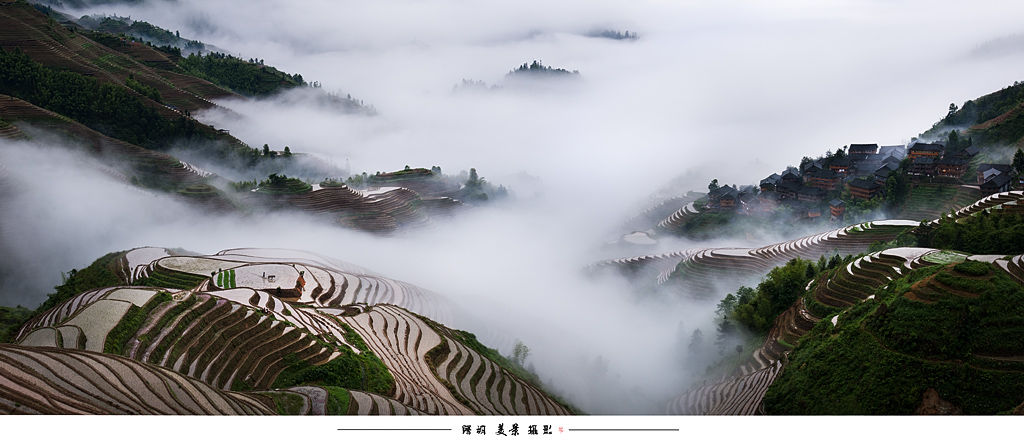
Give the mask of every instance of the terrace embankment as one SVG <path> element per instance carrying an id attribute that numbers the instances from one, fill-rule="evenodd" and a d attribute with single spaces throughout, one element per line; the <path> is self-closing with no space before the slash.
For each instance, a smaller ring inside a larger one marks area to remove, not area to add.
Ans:
<path id="1" fill-rule="evenodd" d="M 0 411 L 10 414 L 163 414 L 186 415 L 269 415 L 274 413 L 263 398 L 250 394 L 222 391 L 164 368 L 113 355 L 68 349 L 33 347 L 0 344 L 0 360 L 5 368 L 0 374 Z"/>

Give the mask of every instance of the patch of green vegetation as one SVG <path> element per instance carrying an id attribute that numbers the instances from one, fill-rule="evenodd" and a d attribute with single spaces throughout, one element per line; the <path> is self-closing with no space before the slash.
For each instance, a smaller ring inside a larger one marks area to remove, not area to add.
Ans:
<path id="1" fill-rule="evenodd" d="M 205 50 L 205 45 L 200 42 L 181 38 L 179 33 L 174 33 L 144 21 L 135 20 L 125 17 L 92 16 L 79 19 L 80 24 L 96 31 L 88 35 L 91 39 L 97 40 L 92 36 L 96 34 L 108 36 L 112 38 L 120 38 L 143 41 L 162 51 L 179 56 L 181 55 L 180 47 L 199 50 Z M 105 42 L 100 42 L 107 46 L 112 46 Z"/>
<path id="2" fill-rule="evenodd" d="M 273 195 L 281 195 L 300 194 L 312 191 L 312 186 L 296 178 L 290 178 L 284 175 L 279 175 L 275 173 L 269 175 L 267 180 L 264 180 L 259 183 L 257 193 Z"/>
<path id="3" fill-rule="evenodd" d="M 320 186 L 323 188 L 342 187 L 347 185 L 344 182 L 335 180 L 326 180 L 322 182 L 321 181 Z"/>
<path id="4" fill-rule="evenodd" d="M 236 287 L 235 276 L 235 269 L 230 269 L 221 272 L 217 274 L 216 279 L 216 283 L 217 287 L 225 289 L 232 289 Z"/>
<path id="5" fill-rule="evenodd" d="M 708 239 L 728 235 L 736 229 L 727 229 L 726 227 L 731 224 L 736 216 L 731 214 L 714 212 L 704 212 L 684 222 L 683 227 L 687 237 L 694 239 Z"/>
<path id="6" fill-rule="evenodd" d="M 114 272 L 116 268 L 118 259 L 125 251 L 108 253 L 80 271 L 73 269 L 66 274 L 62 274 L 63 283 L 55 287 L 56 292 L 47 295 L 47 299 L 36 311 L 42 313 L 62 302 L 89 290 L 118 285 L 121 281 Z"/>
<path id="7" fill-rule="evenodd" d="M 991 272 L 992 268 L 988 263 L 974 260 L 967 260 L 954 266 L 954 271 L 971 276 L 982 276 L 987 275 Z"/>
<path id="8" fill-rule="evenodd" d="M 0 306 L 0 343 L 9 343 L 13 341 L 21 326 L 33 317 L 34 311 L 19 305 L 15 307 L 8 307 Z"/>
<path id="9" fill-rule="evenodd" d="M 159 91 L 155 88 L 143 84 L 139 81 L 135 79 L 133 74 L 130 74 L 126 82 L 126 86 L 147 97 L 162 104 L 163 100 Z"/>
<path id="10" fill-rule="evenodd" d="M 197 301 L 196 297 L 193 295 L 187 299 L 179 303 L 163 314 L 150 331 L 139 336 L 140 348 L 144 349 L 148 347 L 151 342 L 160 334 L 164 332 L 164 328 L 172 321 L 179 316 L 186 310 L 192 307 Z M 156 353 L 152 353 L 150 363 L 153 363 L 153 359 L 156 358 Z"/>
<path id="11" fill-rule="evenodd" d="M 822 304 L 815 299 L 813 293 L 809 292 L 804 297 L 804 305 L 813 316 L 820 318 L 827 318 L 839 313 L 844 309 Z M 813 292 L 813 285 L 812 290 Z"/>
<path id="12" fill-rule="evenodd" d="M 126 251 L 120 251 L 104 255 L 82 270 L 73 269 L 66 274 L 62 273 L 63 283 L 54 287 L 55 292 L 47 294 L 47 298 L 42 304 L 25 316 L 21 307 L 12 309 L 7 307 L 10 316 L 7 321 L 13 322 L 17 318 L 24 319 L 16 325 L 12 323 L 7 324 L 3 337 L 4 342 L 13 340 L 15 335 L 26 322 L 65 301 L 83 292 L 95 289 L 118 285 L 123 283 L 114 271 L 117 267 L 118 258 Z M 0 327 L 6 325 L 4 321 L 0 319 Z"/>
<path id="13" fill-rule="evenodd" d="M 959 107 L 951 103 L 947 116 L 934 124 L 932 128 L 921 134 L 922 138 L 935 138 L 951 127 L 968 127 L 985 122 L 1019 107 L 1024 101 L 1024 83 L 1014 82 L 1013 85 L 973 100 L 968 100 Z M 971 130 L 971 135 L 977 144 L 994 145 L 1012 145 L 1024 135 L 1024 114 L 1020 114 L 988 129 L 982 130 Z"/>
<path id="14" fill-rule="evenodd" d="M 918 242 L 917 238 L 913 233 L 914 228 L 908 228 L 905 231 L 889 242 L 875 241 L 869 245 L 867 252 L 871 253 L 893 248 L 901 247 L 916 246 Z"/>
<path id="15" fill-rule="evenodd" d="M 157 267 L 146 277 L 137 279 L 134 283 L 136 285 L 180 289 L 185 290 L 194 288 L 207 279 L 209 277 L 181 272 L 167 270 Z"/>
<path id="16" fill-rule="evenodd" d="M 328 396 L 326 404 L 326 415 L 348 415 L 350 400 L 350 396 L 347 390 L 336 387 L 325 387 L 328 393 Z"/>
<path id="17" fill-rule="evenodd" d="M 283 359 L 286 367 L 275 380 L 271 387 L 278 389 L 302 385 L 309 385 L 332 386 L 375 393 L 386 396 L 392 395 L 394 391 L 394 378 L 380 359 L 368 350 L 357 354 L 346 347 L 336 349 L 342 353 L 329 362 L 321 365 L 314 366 L 304 360 L 300 360 L 294 353 L 287 356 Z"/>
<path id="18" fill-rule="evenodd" d="M 794 258 L 781 267 L 773 268 L 755 289 L 742 287 L 737 291 L 737 295 L 728 294 L 719 305 L 719 310 L 729 318 L 759 334 L 767 333 L 776 317 L 795 303 L 804 292 L 808 283 L 818 272 L 811 261 Z M 839 259 L 834 257 L 831 268 L 839 267 Z"/>
<path id="19" fill-rule="evenodd" d="M 998 211 L 982 211 L 974 216 L 956 220 L 944 214 L 937 225 L 933 224 L 918 229 L 918 246 L 940 249 L 951 249 L 972 254 L 1006 254 L 1015 255 L 1024 253 L 1024 217 L 1014 213 L 1006 213 Z"/>
<path id="20" fill-rule="evenodd" d="M 156 364 L 168 350 L 171 346 L 177 344 L 179 340 L 183 335 L 187 327 L 196 319 L 215 307 L 217 302 L 216 298 L 212 297 L 200 306 L 190 310 L 178 321 L 173 330 L 168 333 L 162 341 L 156 346 L 151 354 L 150 362 Z M 175 361 L 178 355 L 172 351 L 169 361 Z"/>
<path id="21" fill-rule="evenodd" d="M 124 355 L 128 341 L 137 333 L 151 313 L 158 306 L 172 300 L 170 294 L 162 291 L 157 294 L 141 308 L 133 304 L 121 320 L 107 335 L 103 351 L 104 353 L 120 355 Z"/>
<path id="22" fill-rule="evenodd" d="M 536 373 L 522 366 L 523 360 L 530 351 L 522 343 L 518 342 L 512 358 L 517 358 L 519 362 L 514 362 L 509 358 L 501 355 L 497 350 L 487 347 L 478 341 L 475 335 L 469 332 L 448 328 L 426 317 L 413 313 L 430 327 L 443 336 L 457 341 L 478 353 L 519 378 L 531 384 L 568 409 L 575 414 L 583 414 L 583 412 L 558 396 L 547 392 Z M 428 351 L 429 359 L 434 362 L 440 357 L 448 352 L 447 348 L 442 350 L 436 347 Z M 455 390 L 449 387 L 450 391 L 456 395 L 458 400 L 469 406 L 468 402 L 458 395 Z M 439 378 L 444 382 L 443 377 Z M 445 332 L 450 330 L 450 334 Z"/>
<path id="23" fill-rule="evenodd" d="M 175 120 L 164 119 L 155 109 L 148 106 L 121 86 L 98 82 L 95 78 L 69 71 L 42 66 L 17 49 L 13 53 L 0 49 L 0 94 L 10 95 L 70 118 L 105 135 L 130 143 L 149 148 L 162 148 L 172 142 L 195 137 L 205 140 L 210 138 L 195 121 L 183 116 Z"/>
<path id="24" fill-rule="evenodd" d="M 921 183 L 912 186 L 900 213 L 901 218 L 913 220 L 931 220 L 948 211 L 954 209 L 961 186 L 957 184 L 943 184 Z"/>
<path id="25" fill-rule="evenodd" d="M 306 401 L 302 395 L 293 392 L 279 391 L 265 391 L 259 393 L 270 398 L 274 401 L 278 415 L 301 415 L 303 411 L 303 406 Z"/>
<path id="26" fill-rule="evenodd" d="M 984 262 L 965 262 L 957 265 L 934 266 L 913 271 L 878 290 L 876 299 L 867 300 L 848 309 L 835 328 L 828 320 L 820 322 L 790 355 L 790 364 L 765 395 L 764 406 L 769 414 L 910 414 L 921 404 L 923 393 L 930 388 L 936 389 L 942 398 L 961 408 L 966 414 L 993 414 L 1011 409 L 1024 400 L 1024 366 L 1012 361 L 1001 361 L 987 357 L 1024 357 L 1024 342 L 1019 338 L 1024 332 L 1024 289 L 998 268 Z M 929 295 L 933 300 L 924 302 L 908 298 L 906 293 L 926 290 L 934 281 L 972 292 L 971 297 L 935 290 Z"/>
<path id="27" fill-rule="evenodd" d="M 300 74 L 291 75 L 278 70 L 273 67 L 262 64 L 262 60 L 243 60 L 227 54 L 217 53 L 209 53 L 205 55 L 192 54 L 181 59 L 178 64 L 186 73 L 225 87 L 239 94 L 249 96 L 265 96 L 286 89 L 307 85 Z"/>
<path id="28" fill-rule="evenodd" d="M 944 250 L 927 255 L 921 258 L 923 261 L 935 264 L 944 264 L 959 263 L 965 260 L 968 255 L 954 251 Z"/>

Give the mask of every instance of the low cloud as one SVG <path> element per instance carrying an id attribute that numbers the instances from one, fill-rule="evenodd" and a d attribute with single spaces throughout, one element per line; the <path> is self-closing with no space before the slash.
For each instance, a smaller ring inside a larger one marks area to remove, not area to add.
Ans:
<path id="1" fill-rule="evenodd" d="M 701 301 L 676 297 L 638 297 L 628 283 L 617 278 L 589 280 L 578 269 L 608 255 L 599 245 L 624 233 L 620 223 L 638 209 L 638 202 L 670 183 L 678 190 L 705 189 L 708 182 L 751 184 L 800 160 L 853 143 L 895 144 L 908 141 L 944 115 L 948 107 L 1018 81 L 1024 62 L 1011 57 L 964 58 L 978 43 L 1021 32 L 1019 21 L 1024 5 L 913 1 L 895 2 L 800 1 L 769 5 L 748 1 L 711 2 L 511 1 L 468 3 L 459 1 L 293 2 L 257 0 L 240 7 L 236 2 L 180 0 L 139 6 L 111 5 L 81 11 L 129 15 L 266 63 L 323 84 L 324 91 L 349 94 L 377 107 L 378 116 L 334 112 L 291 95 L 262 100 L 220 102 L 232 113 L 213 110 L 195 115 L 253 146 L 308 152 L 355 173 L 440 165 L 448 175 L 475 167 L 488 181 L 509 185 L 519 198 L 513 204 L 469 211 L 430 230 L 383 238 L 317 224 L 301 216 L 274 214 L 253 219 L 212 218 L 164 196 L 151 196 L 81 168 L 62 154 L 35 152 L 19 143 L 5 143 L 0 157 L 24 188 L 16 202 L 14 234 L 23 242 L 8 248 L 17 263 L 38 263 L 20 300 L 36 300 L 59 279 L 59 271 L 82 266 L 109 251 L 147 245 L 181 247 L 206 253 L 232 247 L 284 247 L 314 250 L 441 293 L 503 332 L 502 353 L 518 337 L 533 350 L 528 363 L 585 410 L 598 413 L 660 413 L 665 397 L 689 385 L 705 364 L 676 365 L 680 345 L 698 328 L 713 341 L 712 313 L 718 294 Z M 581 73 L 581 81 L 567 88 L 452 95 L 452 86 L 467 78 L 496 84 L 511 69 L 534 60 Z M 584 36 L 594 28 L 638 32 L 637 40 L 622 41 Z M 682 240 L 658 247 L 682 250 L 696 245 Z"/>

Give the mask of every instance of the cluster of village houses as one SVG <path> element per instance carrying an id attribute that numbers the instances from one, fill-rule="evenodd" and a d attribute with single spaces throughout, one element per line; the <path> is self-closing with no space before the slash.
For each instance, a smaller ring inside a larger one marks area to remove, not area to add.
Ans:
<path id="1" fill-rule="evenodd" d="M 773 211 L 781 204 L 788 205 L 799 217 L 814 218 L 821 217 L 825 198 L 845 186 L 853 199 L 870 199 L 883 193 L 889 173 L 897 169 L 905 158 L 911 159 L 909 174 L 924 178 L 942 177 L 968 184 L 977 184 L 985 195 L 1009 190 L 1011 185 L 1011 164 L 979 164 L 976 177 L 964 178 L 972 158 L 978 154 L 978 148 L 970 147 L 948 154 L 943 143 L 914 142 L 908 145 L 880 146 L 876 144 L 851 144 L 844 155 L 802 164 L 800 168 L 789 167 L 780 174 L 774 173 L 762 180 L 758 188 L 751 185 L 740 187 L 722 186 L 709 193 L 706 211 L 735 211 L 752 215 Z M 829 202 L 829 215 L 832 220 L 842 219 L 846 207 L 844 200 L 834 199 Z"/>

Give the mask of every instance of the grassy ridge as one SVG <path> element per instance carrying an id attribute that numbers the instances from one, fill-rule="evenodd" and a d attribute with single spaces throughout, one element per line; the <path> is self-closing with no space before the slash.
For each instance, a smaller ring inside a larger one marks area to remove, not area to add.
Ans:
<path id="1" fill-rule="evenodd" d="M 276 390 L 294 386 L 314 384 L 326 387 L 353 389 L 389 396 L 394 392 L 394 378 L 384 363 L 370 351 L 360 336 L 346 324 L 339 322 L 340 326 L 346 330 L 345 340 L 361 351 L 358 355 L 347 347 L 337 348 L 342 354 L 324 365 L 314 366 L 305 361 L 300 361 L 294 353 L 283 358 L 287 366 L 279 375 L 272 385 Z"/>
<path id="2" fill-rule="evenodd" d="M 38 307 L 32 311 L 19 307 L 14 308 L 0 307 L 0 339 L 5 343 L 13 342 L 14 336 L 26 322 L 65 301 L 77 295 L 90 290 L 121 284 L 120 280 L 115 273 L 118 259 L 125 251 L 108 253 L 82 270 L 73 269 L 66 274 L 62 273 L 63 283 L 54 287 L 55 292 L 47 295 L 47 299 Z"/>
<path id="3" fill-rule="evenodd" d="M 1004 358 L 1024 356 L 1024 343 L 1019 338 L 1024 330 L 1024 290 L 994 265 L 969 261 L 954 265 L 939 265 L 917 270 L 879 289 L 876 298 L 859 303 L 841 315 L 837 327 L 826 321 L 819 323 L 790 355 L 790 364 L 765 395 L 764 407 L 771 414 L 911 414 L 921 404 L 924 391 L 935 388 L 942 398 L 960 407 L 966 414 L 993 414 L 1007 411 L 1024 401 L 1024 363 Z"/>

